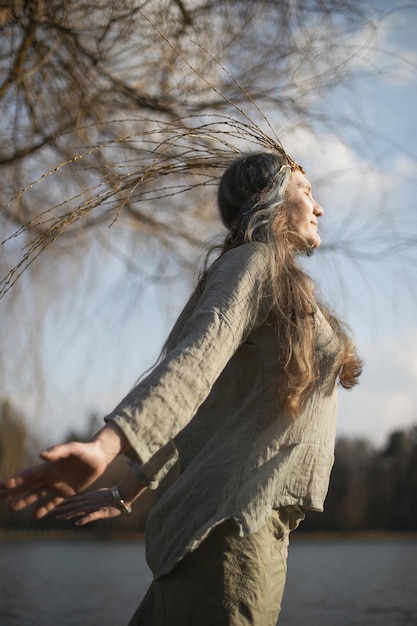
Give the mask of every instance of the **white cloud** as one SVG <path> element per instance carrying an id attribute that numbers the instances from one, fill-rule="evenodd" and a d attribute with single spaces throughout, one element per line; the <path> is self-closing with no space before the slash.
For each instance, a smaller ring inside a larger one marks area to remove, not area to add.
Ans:
<path id="1" fill-rule="evenodd" d="M 294 130 L 289 140 L 284 142 L 289 153 L 306 167 L 307 174 L 314 182 L 314 188 L 319 201 L 323 203 L 324 207 L 334 207 L 326 216 L 326 222 L 337 217 L 337 221 L 344 218 L 347 212 L 352 215 L 357 212 L 362 222 L 366 215 L 371 215 L 376 212 L 381 215 L 381 209 L 386 203 L 390 193 L 394 191 L 398 183 L 396 171 L 401 171 L 402 161 L 389 171 L 378 167 L 377 164 L 368 162 L 351 147 L 335 135 L 329 134 L 316 135 L 305 129 Z M 407 168 L 411 167 L 411 163 L 407 163 Z"/>
<path id="2" fill-rule="evenodd" d="M 394 163 L 394 170 L 404 178 L 408 178 L 409 177 L 415 179 L 417 175 L 417 162 L 411 158 L 400 154 L 395 158 Z"/>

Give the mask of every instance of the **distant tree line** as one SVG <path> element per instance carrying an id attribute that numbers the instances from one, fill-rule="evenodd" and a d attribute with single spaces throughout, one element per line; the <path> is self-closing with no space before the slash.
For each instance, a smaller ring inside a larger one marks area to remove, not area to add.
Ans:
<path id="1" fill-rule="evenodd" d="M 393 531 L 417 531 L 417 425 L 390 433 L 384 446 L 378 449 L 363 439 L 340 438 L 336 444 L 335 462 L 331 478 L 329 492 L 324 513 L 308 515 L 302 526 L 303 531 L 363 531 L 370 530 Z M 8 400 L 1 400 L 0 405 L 0 477 L 10 475 L 29 463 L 36 462 L 37 454 L 42 448 L 42 444 L 37 437 L 30 433 L 23 415 L 16 411 Z M 138 501 L 131 516 L 122 515 L 117 519 L 95 523 L 79 532 L 116 531 L 143 531 L 148 514 L 158 495 L 153 492 L 146 495 Z M 3 503 L 0 508 L 0 529 L 62 529 L 73 528 L 73 523 L 57 522 L 52 514 L 42 521 L 33 521 L 31 509 L 11 514 Z M 124 459 L 120 458 L 101 479 L 100 486 L 107 486 L 116 483 L 123 469 Z M 66 439 L 87 440 L 96 429 L 98 418 L 92 415 L 84 432 L 70 431 Z"/>
<path id="2" fill-rule="evenodd" d="M 342 438 L 336 442 L 335 462 L 331 478 L 329 492 L 324 513 L 319 515 L 310 515 L 303 525 L 303 530 L 329 530 L 348 531 L 365 530 L 410 531 L 417 530 L 417 425 L 407 429 L 394 431 L 390 433 L 384 446 L 380 449 L 376 449 L 366 440 Z"/>

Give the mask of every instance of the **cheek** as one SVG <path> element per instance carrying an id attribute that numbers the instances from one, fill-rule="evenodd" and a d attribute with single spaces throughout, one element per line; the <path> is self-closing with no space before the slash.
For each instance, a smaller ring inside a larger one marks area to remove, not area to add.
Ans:
<path id="1" fill-rule="evenodd" d="M 288 207 L 288 224 L 291 230 L 298 230 L 302 226 L 303 220 L 303 215 L 299 207 L 293 204 L 292 206 Z"/>

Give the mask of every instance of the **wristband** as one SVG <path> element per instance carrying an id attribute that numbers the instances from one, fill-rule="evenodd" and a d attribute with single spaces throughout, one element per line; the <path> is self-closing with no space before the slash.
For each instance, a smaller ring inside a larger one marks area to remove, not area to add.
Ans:
<path id="1" fill-rule="evenodd" d="M 119 490 L 117 486 L 113 486 L 111 489 L 111 492 L 116 502 L 118 507 L 122 512 L 127 513 L 131 513 L 132 509 L 130 505 L 129 505 L 121 498 Z"/>

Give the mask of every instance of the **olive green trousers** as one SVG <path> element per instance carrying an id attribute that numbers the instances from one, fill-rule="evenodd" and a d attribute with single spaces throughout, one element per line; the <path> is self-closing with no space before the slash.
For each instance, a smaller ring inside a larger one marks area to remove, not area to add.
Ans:
<path id="1" fill-rule="evenodd" d="M 275 511 L 260 530 L 248 536 L 240 537 L 237 523 L 232 518 L 215 527 L 195 551 L 185 556 L 169 574 L 154 581 L 131 620 L 128 626 L 275 626 L 280 612 L 287 570 L 287 553 L 290 533 L 305 516 L 299 506 L 287 506 Z"/>

